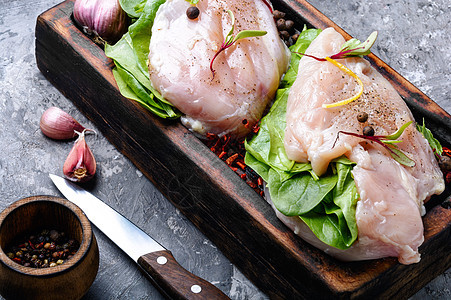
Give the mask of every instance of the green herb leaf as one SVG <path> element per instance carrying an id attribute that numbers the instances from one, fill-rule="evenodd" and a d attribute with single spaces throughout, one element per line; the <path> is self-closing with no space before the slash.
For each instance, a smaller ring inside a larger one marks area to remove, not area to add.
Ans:
<path id="1" fill-rule="evenodd" d="M 390 155 L 399 163 L 410 167 L 415 166 L 415 161 L 409 158 L 403 151 L 398 148 L 395 144 L 402 142 L 402 141 L 396 139 L 400 137 L 404 131 L 413 121 L 409 121 L 404 124 L 394 133 L 390 135 L 385 136 L 379 135 L 370 136 L 351 132 L 339 131 L 337 137 L 337 141 L 340 134 L 344 134 L 369 140 L 377 143 L 382 146 L 389 151 Z"/>
<path id="2" fill-rule="evenodd" d="M 403 141 L 399 140 L 383 140 L 383 143 L 386 144 L 395 144 L 400 143 Z"/>
<path id="3" fill-rule="evenodd" d="M 353 38 L 343 44 L 340 53 L 337 54 L 333 56 L 330 57 L 332 58 L 343 58 L 347 57 L 358 56 L 362 57 L 371 53 L 370 48 L 372 47 L 376 40 L 378 35 L 377 31 L 373 31 L 370 35 L 362 44 L 358 39 Z M 340 56 L 338 57 L 333 57 L 335 56 Z"/>
<path id="4" fill-rule="evenodd" d="M 263 36 L 267 34 L 267 31 L 253 30 L 242 30 L 244 31 L 240 31 L 233 40 L 233 42 L 235 42 L 240 39 L 251 37 L 254 37 Z"/>
<path id="5" fill-rule="evenodd" d="M 233 13 L 231 10 L 227 10 L 227 12 L 230 16 L 232 25 L 220 48 L 219 49 L 215 54 L 211 60 L 210 63 L 210 69 L 214 79 L 215 71 L 213 67 L 213 63 L 218 55 L 225 50 L 230 47 L 237 41 L 244 38 L 252 37 L 256 37 L 265 35 L 267 33 L 266 31 L 252 30 L 244 30 L 240 32 L 234 37 L 233 35 L 235 23 L 235 18 Z"/>
<path id="6" fill-rule="evenodd" d="M 305 54 L 305 49 L 304 51 L 296 50 L 292 50 L 292 54 L 293 52 L 300 56 L 306 56 L 314 59 L 320 61 L 329 61 L 333 63 L 339 67 L 339 63 L 334 61 L 334 60 L 338 59 L 342 59 L 347 57 L 351 57 L 355 56 L 362 57 L 371 53 L 370 49 L 374 43 L 377 37 L 377 33 L 375 30 L 368 38 L 364 43 L 360 43 L 360 41 L 354 38 L 344 43 L 342 47 L 340 52 L 329 57 L 323 58 L 308 54 Z M 353 76 L 358 80 L 357 76 L 353 75 L 352 71 L 348 70 L 347 73 Z"/>
<path id="7" fill-rule="evenodd" d="M 410 121 L 404 124 L 394 133 L 390 135 L 385 136 L 380 140 L 388 147 L 390 151 L 391 156 L 399 163 L 406 166 L 411 167 L 415 166 L 415 161 L 411 159 L 402 151 L 395 145 L 393 144 L 398 143 L 403 141 L 401 141 L 397 140 L 408 126 L 414 122 Z"/>
<path id="8" fill-rule="evenodd" d="M 186 1 L 193 5 L 195 5 L 200 1 L 198 0 L 184 0 Z"/>
<path id="9" fill-rule="evenodd" d="M 409 158 L 404 152 L 399 149 L 394 145 L 388 144 L 390 145 L 387 145 L 390 150 L 390 155 L 399 163 L 406 166 L 411 167 L 415 166 L 415 161 Z"/>
<path id="10" fill-rule="evenodd" d="M 232 25 L 230 30 L 228 34 L 227 33 L 227 37 L 231 37 L 233 34 L 235 23 L 235 18 L 233 12 L 231 10 L 227 10 L 227 14 L 228 12 L 230 19 L 231 17 L 231 21 Z"/>
<path id="11" fill-rule="evenodd" d="M 394 133 L 390 135 L 385 136 L 384 138 L 388 140 L 395 140 L 399 138 L 407 127 L 411 124 L 412 124 L 412 121 L 409 121 L 404 124 Z"/>
<path id="12" fill-rule="evenodd" d="M 423 124 L 421 127 L 418 123 L 417 125 L 417 129 L 425 138 L 428 142 L 433 151 L 439 155 L 442 155 L 443 150 L 441 145 L 439 141 L 436 139 L 434 137 L 432 133 L 425 125 L 424 118 L 423 119 Z"/>

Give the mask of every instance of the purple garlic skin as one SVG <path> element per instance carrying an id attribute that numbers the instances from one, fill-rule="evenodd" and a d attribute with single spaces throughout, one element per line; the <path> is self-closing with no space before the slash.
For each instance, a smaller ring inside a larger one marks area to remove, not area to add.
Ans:
<path id="1" fill-rule="evenodd" d="M 86 128 L 77 122 L 74 118 L 64 111 L 57 107 L 49 107 L 42 115 L 40 121 L 40 128 L 43 134 L 50 138 L 60 140 L 73 138 L 77 135 L 75 131 L 81 132 L 86 129 Z"/>
<path id="2" fill-rule="evenodd" d="M 80 133 L 78 138 L 75 142 L 63 166 L 63 173 L 66 178 L 72 181 L 77 182 L 85 182 L 91 180 L 94 176 L 96 172 L 96 161 L 92 152 L 88 146 L 85 140 L 85 135 L 86 129 Z"/>
<path id="3" fill-rule="evenodd" d="M 121 7 L 118 0 L 76 0 L 74 6 L 73 15 L 76 22 L 89 34 L 93 33 L 108 42 L 117 42 L 127 30 L 128 24 L 128 17 L 124 10 Z"/>

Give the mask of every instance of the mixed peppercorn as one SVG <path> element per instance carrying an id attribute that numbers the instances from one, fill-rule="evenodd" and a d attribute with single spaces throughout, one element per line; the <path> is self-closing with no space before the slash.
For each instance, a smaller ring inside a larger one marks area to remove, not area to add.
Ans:
<path id="1" fill-rule="evenodd" d="M 448 147 L 443 147 L 442 151 L 442 155 L 438 156 L 438 160 L 439 166 L 443 173 L 447 184 L 451 184 L 451 151 Z"/>
<path id="2" fill-rule="evenodd" d="M 71 258 L 77 251 L 79 247 L 79 243 L 73 239 L 69 239 L 64 232 L 60 232 L 56 230 L 43 230 L 36 234 L 28 235 L 21 239 L 20 239 L 18 243 L 8 248 L 6 252 L 8 257 L 15 262 L 26 267 L 39 268 L 54 267 L 63 264 L 66 260 Z"/>
<path id="3" fill-rule="evenodd" d="M 285 18 L 286 14 L 283 12 L 274 9 L 273 14 L 279 34 L 281 38 L 285 43 L 288 46 L 295 44 L 299 36 L 299 31 L 297 31 L 294 27 L 295 23 L 291 20 Z"/>

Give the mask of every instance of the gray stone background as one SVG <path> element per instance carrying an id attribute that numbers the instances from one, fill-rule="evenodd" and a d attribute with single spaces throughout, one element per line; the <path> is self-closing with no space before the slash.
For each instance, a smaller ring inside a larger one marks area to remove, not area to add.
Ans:
<path id="1" fill-rule="evenodd" d="M 21 197 L 44 194 L 61 196 L 47 176 L 48 172 L 61 174 L 64 161 L 72 146 L 72 141 L 65 142 L 55 141 L 44 137 L 39 130 L 39 119 L 44 110 L 51 106 L 57 106 L 68 112 L 81 123 L 90 128 L 95 128 L 81 113 L 46 80 L 36 67 L 34 52 L 34 29 L 37 15 L 62 1 L 58 0 L 0 0 L 0 118 L 0 210 Z M 446 110 L 451 113 L 450 91 L 451 67 L 451 1 L 447 0 L 339 0 L 335 1 L 311 0 L 312 4 L 354 37 L 364 39 L 374 30 L 379 30 L 379 37 L 372 51 L 424 92 Z M 94 191 L 100 198 L 124 214 L 136 224 L 152 234 L 164 245 L 169 248 L 185 268 L 215 284 L 233 299 L 266 299 L 264 295 L 232 265 L 210 241 L 204 236 L 160 194 L 148 179 L 100 134 L 87 136 L 87 141 L 95 156 L 98 164 L 97 179 Z M 160 294 L 155 289 L 141 274 L 132 261 L 107 239 L 102 233 L 95 229 L 100 249 L 100 268 L 96 280 L 84 299 L 161 299 Z M 417 293 L 412 299 L 451 299 L 451 268 Z"/>

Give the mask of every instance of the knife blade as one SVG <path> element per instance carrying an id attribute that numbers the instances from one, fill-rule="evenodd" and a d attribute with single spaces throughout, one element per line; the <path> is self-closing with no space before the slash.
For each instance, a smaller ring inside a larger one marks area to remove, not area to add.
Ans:
<path id="1" fill-rule="evenodd" d="M 141 267 L 147 277 L 160 291 L 165 296 L 171 299 L 229 299 L 224 293 L 212 284 L 205 280 L 191 273 L 185 269 L 176 261 L 171 252 L 164 247 L 119 213 L 89 192 L 72 182 L 59 176 L 53 174 L 49 174 L 50 178 L 61 193 L 70 201 L 77 205 L 84 212 L 88 219 Z"/>

